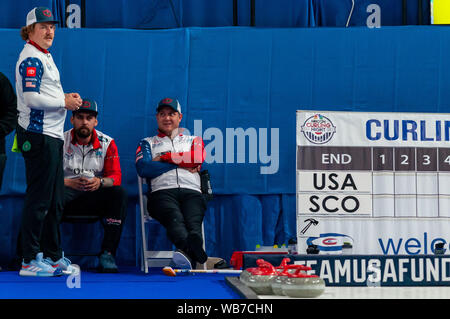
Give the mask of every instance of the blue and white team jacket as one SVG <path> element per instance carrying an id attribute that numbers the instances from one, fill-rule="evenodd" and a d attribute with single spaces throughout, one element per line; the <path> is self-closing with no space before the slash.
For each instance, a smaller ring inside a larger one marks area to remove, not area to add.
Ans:
<path id="1" fill-rule="evenodd" d="M 19 115 L 18 124 L 25 130 L 46 135 L 63 140 L 64 125 L 66 114 L 64 92 L 60 80 L 60 75 L 51 55 L 47 50 L 41 48 L 36 44 L 31 41 L 28 41 L 21 52 L 16 65 L 16 82 L 17 106 Z"/>
<path id="2" fill-rule="evenodd" d="M 195 167 L 202 164 L 204 160 L 204 145 L 203 140 L 199 137 L 180 134 L 176 136 L 172 139 L 164 134 L 160 133 L 158 135 L 142 139 L 139 144 L 136 153 L 136 169 L 140 177 L 146 177 L 152 192 L 165 189 L 181 188 L 185 188 L 201 192 L 200 183 L 200 177 L 197 172 L 193 173 L 184 168 Z M 153 161 L 152 158 L 160 157 L 162 161 Z"/>

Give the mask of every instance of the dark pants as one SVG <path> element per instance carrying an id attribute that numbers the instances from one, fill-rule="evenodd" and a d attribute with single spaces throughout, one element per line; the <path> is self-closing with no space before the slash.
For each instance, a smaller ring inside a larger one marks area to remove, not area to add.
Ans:
<path id="1" fill-rule="evenodd" d="M 21 255 L 26 263 L 35 258 L 36 254 L 42 251 L 45 257 L 49 257 L 55 260 L 61 259 L 62 251 L 60 245 L 60 233 L 59 226 L 63 210 L 64 183 L 63 164 L 63 140 L 36 133 L 26 131 L 19 126 L 17 129 L 17 137 L 18 145 L 21 149 L 25 164 L 27 185 L 20 230 L 20 235 Z"/>
<path id="2" fill-rule="evenodd" d="M 201 263 L 206 262 L 207 256 L 203 248 L 202 224 L 206 208 L 206 202 L 202 194 L 199 192 L 187 189 L 176 189 L 161 190 L 148 194 L 148 209 L 150 216 L 160 222 L 166 229 L 169 240 L 179 249 L 183 251 L 194 261 Z"/>
<path id="3" fill-rule="evenodd" d="M 6 154 L 2 153 L 0 153 L 0 189 L 1 189 L 3 177 L 4 171 L 6 164 L 6 158 L 7 160 Z"/>
<path id="4" fill-rule="evenodd" d="M 101 216 L 104 220 L 103 224 L 104 228 L 104 236 L 102 244 L 102 252 L 106 250 L 115 256 L 119 244 L 122 231 L 127 212 L 127 194 L 124 188 L 119 186 L 101 188 L 92 192 L 84 192 L 65 187 L 64 212 L 65 215 L 85 215 L 89 213 Z"/>

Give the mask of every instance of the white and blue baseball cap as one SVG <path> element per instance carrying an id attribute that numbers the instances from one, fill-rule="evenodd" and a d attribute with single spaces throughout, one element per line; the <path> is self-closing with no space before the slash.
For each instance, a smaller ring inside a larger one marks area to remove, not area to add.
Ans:
<path id="1" fill-rule="evenodd" d="M 30 11 L 27 15 L 26 22 L 26 26 L 32 25 L 32 24 L 36 23 L 49 22 L 56 23 L 60 22 L 53 16 L 51 10 L 46 7 L 36 7 Z"/>

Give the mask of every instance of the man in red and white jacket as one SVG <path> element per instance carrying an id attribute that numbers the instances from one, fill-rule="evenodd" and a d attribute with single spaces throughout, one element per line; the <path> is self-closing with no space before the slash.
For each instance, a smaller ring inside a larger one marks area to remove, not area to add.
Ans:
<path id="1" fill-rule="evenodd" d="M 178 250 L 174 254 L 172 266 L 180 268 L 192 268 L 195 261 L 201 264 L 207 261 L 208 256 L 203 248 L 202 229 L 202 224 L 206 208 L 206 201 L 201 192 L 201 188 L 199 171 L 205 158 L 204 144 L 201 137 L 184 135 L 179 127 L 182 117 L 180 104 L 175 98 L 165 98 L 158 103 L 156 118 L 158 126 L 158 135 L 142 139 L 136 152 L 136 166 L 139 176 L 146 178 L 149 186 L 147 207 L 150 215 L 157 220 L 166 228 L 168 237 Z"/>
<path id="2" fill-rule="evenodd" d="M 79 214 L 83 215 L 87 212 L 95 212 L 104 218 L 104 237 L 102 245 L 102 253 L 99 258 L 99 271 L 104 272 L 118 272 L 117 266 L 114 258 L 119 242 L 127 210 L 127 194 L 121 184 L 121 171 L 118 150 L 113 138 L 95 129 L 98 123 L 97 118 L 98 111 L 96 101 L 84 99 L 80 109 L 72 112 L 71 122 L 74 127 L 64 133 L 64 182 L 65 186 L 64 209 L 64 214 L 73 215 Z"/>

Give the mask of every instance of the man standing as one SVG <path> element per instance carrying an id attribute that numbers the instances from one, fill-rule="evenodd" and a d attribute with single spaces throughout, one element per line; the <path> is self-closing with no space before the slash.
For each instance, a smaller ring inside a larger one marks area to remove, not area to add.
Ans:
<path id="1" fill-rule="evenodd" d="M 5 137 L 15 129 L 17 124 L 17 102 L 16 95 L 12 86 L 9 80 L 4 74 L 0 72 L 0 190 L 1 188 L 4 170 L 6 163 L 5 141 Z"/>
<path id="2" fill-rule="evenodd" d="M 204 143 L 200 137 L 184 135 L 179 127 L 182 117 L 180 103 L 174 98 L 165 98 L 158 103 L 156 118 L 158 126 L 158 135 L 141 140 L 136 153 L 136 166 L 139 176 L 146 178 L 149 183 L 148 202 L 147 207 L 150 215 L 157 220 L 166 228 L 169 239 L 179 249 L 174 253 L 172 266 L 183 268 L 193 268 L 193 261 L 202 264 L 209 258 L 203 248 L 202 224 L 206 207 L 206 202 L 201 192 L 199 171 L 204 159 Z"/>
<path id="3" fill-rule="evenodd" d="M 60 245 L 60 235 L 59 226 L 62 213 L 64 186 L 63 161 L 63 133 L 66 110 L 76 110 L 81 106 L 82 100 L 78 93 L 65 94 L 61 85 L 59 72 L 48 49 L 52 46 L 57 21 L 50 10 L 44 7 L 36 7 L 29 12 L 26 19 L 26 25 L 21 30 L 21 36 L 26 43 L 20 55 L 16 65 L 16 78 L 17 106 L 19 113 L 17 131 L 17 143 L 25 160 L 26 178 L 27 186 L 20 230 L 20 249 L 23 259 L 22 266 L 19 274 L 23 276 L 51 276 L 74 273 L 75 268 L 70 265 L 70 261 L 64 257 Z"/>
<path id="4" fill-rule="evenodd" d="M 121 170 L 118 151 L 115 141 L 107 135 L 95 129 L 98 123 L 97 118 L 98 112 L 97 103 L 92 100 L 84 99 L 80 109 L 72 112 L 71 122 L 74 128 L 64 133 L 64 181 L 65 187 L 64 214 L 73 215 L 79 214 L 84 215 L 89 212 L 94 212 L 104 218 L 104 237 L 102 245 L 102 253 L 99 258 L 99 271 L 113 273 L 119 271 L 114 259 L 118 247 L 127 210 L 127 194 L 121 184 Z"/>

